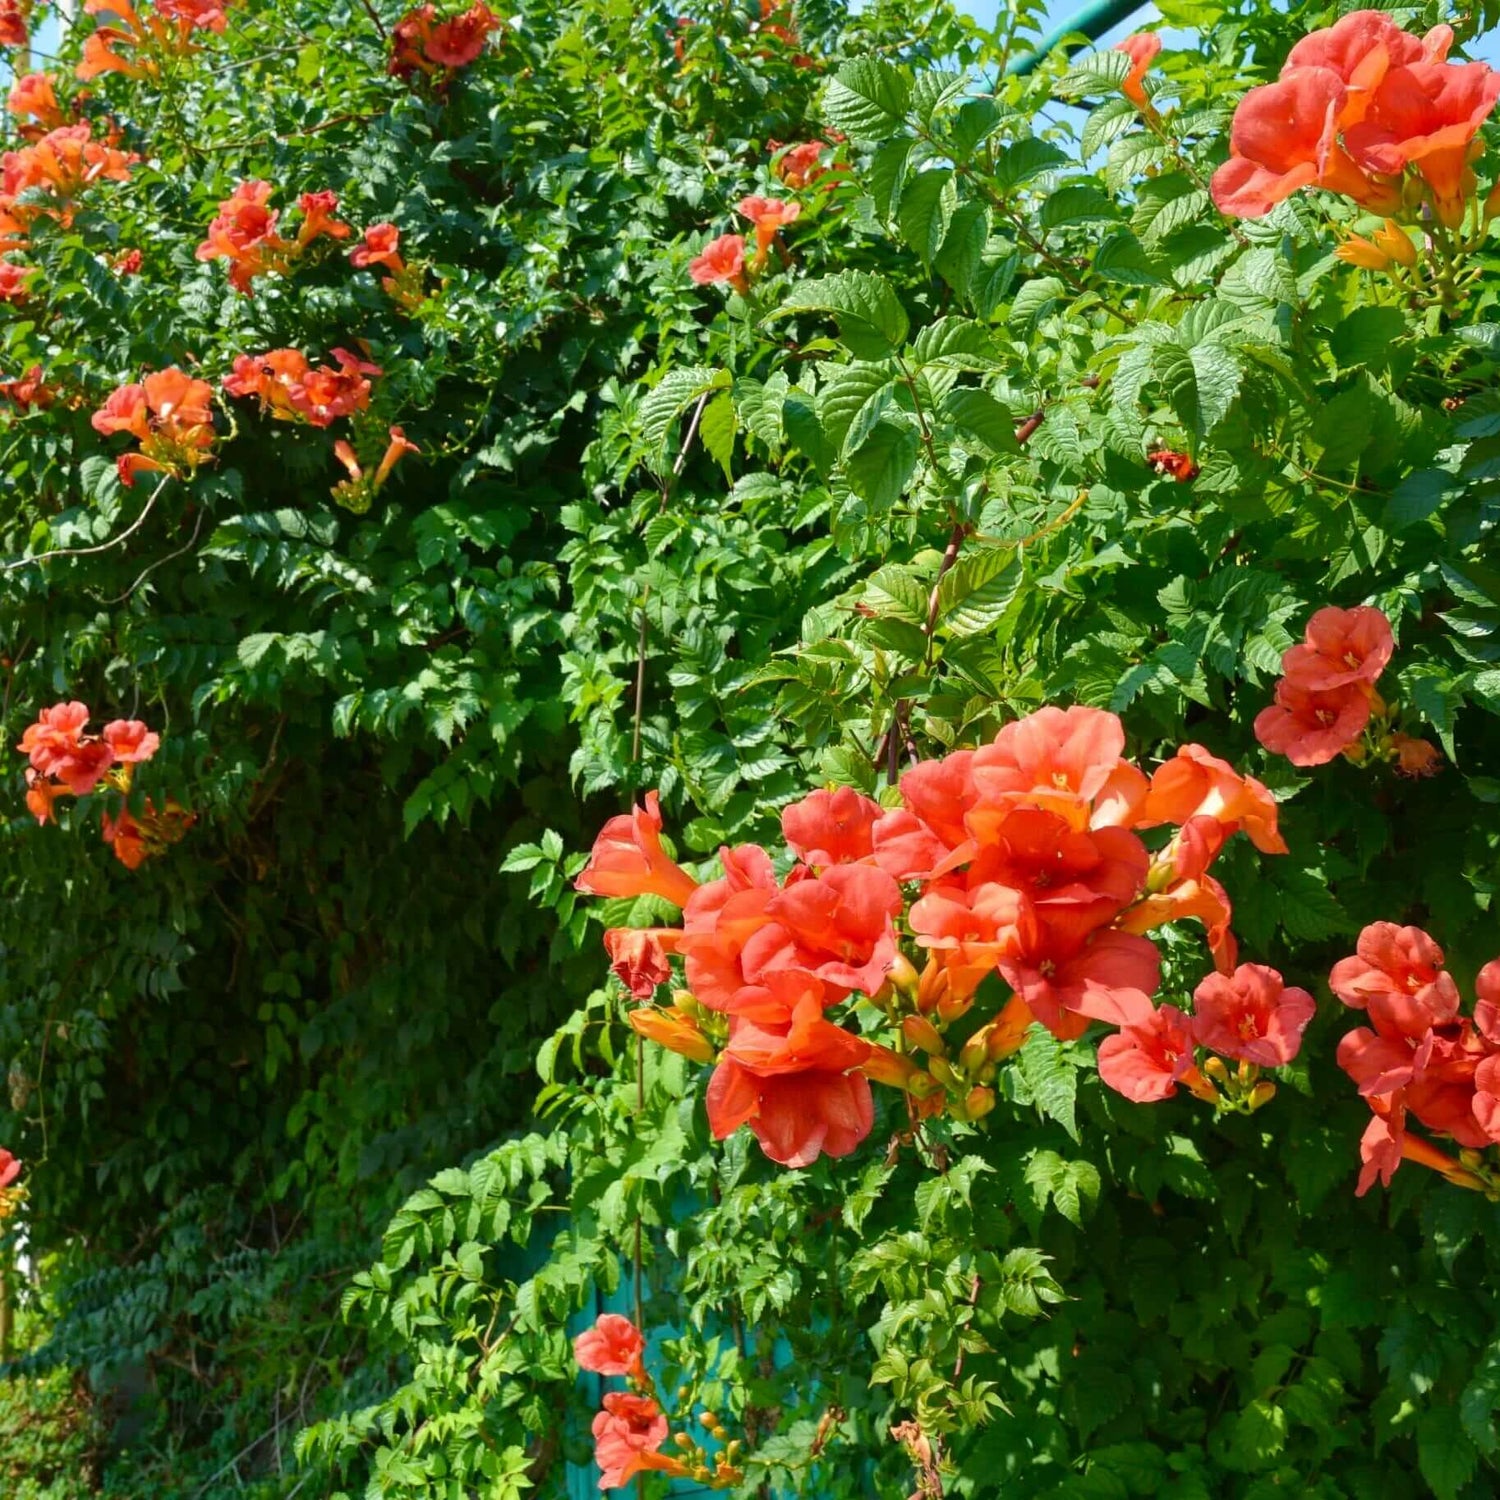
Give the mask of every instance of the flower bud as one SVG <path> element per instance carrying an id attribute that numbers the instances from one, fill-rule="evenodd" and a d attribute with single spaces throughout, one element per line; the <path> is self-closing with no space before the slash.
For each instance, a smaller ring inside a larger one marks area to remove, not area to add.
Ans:
<path id="1" fill-rule="evenodd" d="M 927 1099 L 940 1090 L 940 1086 L 930 1073 L 918 1070 L 907 1079 L 904 1085 L 906 1091 L 918 1100 Z"/>
<path id="2" fill-rule="evenodd" d="M 1486 224 L 1500 212 L 1500 182 L 1497 182 L 1487 196 L 1483 208 L 1483 216 Z"/>
<path id="3" fill-rule="evenodd" d="M 965 1015 L 972 1006 L 973 998 L 970 994 L 958 995 L 950 991 L 939 1000 L 936 1008 L 939 1018 L 946 1024 L 950 1024 Z"/>
<path id="4" fill-rule="evenodd" d="M 964 1101 L 964 1111 L 967 1118 L 973 1122 L 983 1118 L 995 1108 L 996 1096 L 992 1089 L 977 1086 L 969 1091 Z"/>
<path id="5" fill-rule="evenodd" d="M 897 991 L 908 994 L 914 992 L 918 985 L 920 976 L 909 958 L 899 951 L 887 972 L 887 978 Z"/>
<path id="6" fill-rule="evenodd" d="M 1408 268 L 1414 267 L 1417 262 L 1417 251 L 1405 230 L 1388 217 L 1380 230 L 1376 231 L 1372 237 L 1374 244 L 1394 261 Z"/>
<path id="7" fill-rule="evenodd" d="M 932 1076 L 944 1085 L 950 1087 L 957 1087 L 960 1081 L 951 1065 L 943 1058 L 933 1057 L 928 1060 L 928 1070 Z"/>
<path id="8" fill-rule="evenodd" d="M 1020 995 L 1013 995 L 988 1029 L 987 1052 L 991 1061 L 998 1061 L 1015 1053 L 1022 1045 L 1034 1020 L 1032 1012 Z"/>
<path id="9" fill-rule="evenodd" d="M 1276 1085 L 1268 1080 L 1263 1080 L 1256 1083 L 1247 1096 L 1249 1108 L 1252 1112 L 1259 1109 L 1271 1101 L 1276 1092 Z"/>
<path id="10" fill-rule="evenodd" d="M 902 1031 L 909 1044 L 937 1057 L 946 1056 L 946 1045 L 942 1036 L 928 1019 L 920 1015 L 907 1015 L 902 1022 Z"/>
<path id="11" fill-rule="evenodd" d="M 1338 259 L 1354 266 L 1376 272 L 1388 271 L 1392 263 L 1391 257 L 1374 243 L 1360 236 L 1353 236 L 1338 246 L 1334 253 Z"/>
<path id="12" fill-rule="evenodd" d="M 685 1432 L 678 1432 L 673 1439 L 675 1445 L 684 1451 L 692 1451 L 696 1446 L 694 1439 Z"/>
<path id="13" fill-rule="evenodd" d="M 948 994 L 949 980 L 948 971 L 939 965 L 935 955 L 929 959 L 920 976 L 916 993 L 916 1005 L 923 1013 L 929 1013 L 937 1007 L 940 1000 Z"/>
<path id="14" fill-rule="evenodd" d="M 695 1022 L 678 1011 L 665 1011 L 643 1006 L 629 1012 L 627 1018 L 631 1026 L 640 1035 L 674 1052 L 700 1063 L 715 1062 L 716 1054 L 713 1044 L 702 1033 Z"/>
<path id="15" fill-rule="evenodd" d="M 1225 1061 L 1217 1056 L 1210 1056 L 1204 1063 L 1201 1071 L 1217 1084 L 1227 1084 L 1229 1074 Z"/>
<path id="16" fill-rule="evenodd" d="M 959 1054 L 958 1065 L 960 1072 L 969 1077 L 977 1077 L 980 1069 L 988 1064 L 987 1035 L 988 1028 L 983 1028 L 966 1041 Z"/>
<path id="17" fill-rule="evenodd" d="M 911 1090 L 912 1080 L 921 1073 L 914 1061 L 885 1047 L 872 1044 L 869 1054 L 859 1069 L 869 1079 L 892 1086 Z"/>

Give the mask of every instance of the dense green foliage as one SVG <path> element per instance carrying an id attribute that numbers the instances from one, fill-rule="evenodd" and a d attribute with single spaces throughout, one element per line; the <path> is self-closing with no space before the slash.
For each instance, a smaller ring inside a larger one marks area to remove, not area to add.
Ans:
<path id="1" fill-rule="evenodd" d="M 1482 558 L 1494 522 L 1499 338 L 1488 285 L 1410 295 L 1332 258 L 1337 200 L 1312 196 L 1231 227 L 1205 192 L 1238 91 L 1269 76 L 1319 14 L 1207 1 L 1163 8 L 1204 44 L 1161 56 L 1158 133 L 1119 94 L 1121 56 L 997 78 L 1034 29 L 1024 12 L 986 38 L 939 6 L 797 7 L 797 44 L 760 31 L 758 6 L 648 8 L 602 0 L 527 7 L 488 53 L 437 92 L 387 77 L 388 45 L 362 3 L 245 0 L 203 51 L 153 79 L 99 78 L 85 109 L 144 157 L 126 182 L 93 184 L 73 222 L 34 233 L 32 297 L 0 320 L 8 375 L 39 364 L 65 398 L 4 428 L 0 595 L 7 744 L 59 697 L 150 721 L 165 739 L 138 784 L 198 814 L 184 842 L 126 873 L 76 806 L 65 832 L 30 822 L 15 769 L 0 880 L 0 1048 L 11 1082 L 0 1138 L 31 1162 L 25 1229 L 59 1304 L 40 1363 L 81 1370 L 126 1413 L 120 1493 L 562 1494 L 563 1459 L 585 1462 L 591 1404 L 576 1393 L 564 1322 L 644 1265 L 645 1321 L 666 1328 L 666 1373 L 748 1441 L 746 1494 L 906 1494 L 914 1466 L 890 1428 L 911 1417 L 941 1446 L 947 1494 L 1077 1497 L 1478 1497 L 1493 1491 L 1500 1362 L 1496 1207 L 1406 1167 L 1388 1194 L 1350 1199 L 1365 1108 L 1331 1058 L 1347 1019 L 1331 1001 L 1270 1108 L 1218 1123 L 1186 1098 L 1143 1109 L 1100 1088 L 1089 1046 L 1031 1038 L 981 1127 L 939 1121 L 914 1145 L 890 1101 L 861 1155 L 788 1174 L 739 1137 L 709 1141 L 696 1066 L 635 1045 L 570 880 L 598 823 L 641 787 L 660 787 L 685 860 L 773 831 L 778 806 L 825 780 L 881 792 L 911 757 L 976 742 L 1043 701 L 1119 711 L 1144 762 L 1196 738 L 1277 789 L 1290 856 L 1224 865 L 1243 950 L 1314 990 L 1366 921 L 1422 921 L 1465 983 L 1495 952 L 1491 899 L 1500 877 L 1500 578 Z M 190 483 L 123 487 L 89 415 L 118 383 L 173 362 L 218 381 L 240 354 L 294 345 L 316 362 L 359 341 L 382 369 L 358 443 L 368 463 L 395 422 L 419 445 L 365 515 L 334 504 L 333 436 L 220 403 L 218 461 Z M 1430 782 L 1339 762 L 1309 774 L 1262 756 L 1248 727 L 1311 611 L 1369 600 L 1387 612 L 1400 642 L 1384 691 L 1451 762 Z M 270 180 L 291 224 L 298 193 L 331 187 L 352 225 L 394 221 L 428 297 L 405 311 L 330 241 L 244 297 L 193 253 L 221 201 L 245 178 Z M 744 297 L 691 284 L 686 266 L 745 193 L 772 189 L 770 144 L 843 133 L 776 262 Z M 1164 998 L 1189 994 L 1206 958 L 1191 931 L 1172 935 Z M 1158 447 L 1192 453 L 1202 472 L 1184 485 L 1146 459 Z M 101 550 L 12 567 L 56 547 Z M 139 276 L 109 265 L 138 245 Z"/>

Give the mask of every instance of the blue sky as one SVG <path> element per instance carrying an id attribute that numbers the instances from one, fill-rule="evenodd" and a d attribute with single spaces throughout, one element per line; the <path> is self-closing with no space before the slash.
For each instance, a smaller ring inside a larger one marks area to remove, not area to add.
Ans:
<path id="1" fill-rule="evenodd" d="M 1154 5 L 1144 5 L 1137 14 L 1101 36 L 1099 46 L 1110 46 L 1141 27 L 1159 19 L 1159 13 Z M 1468 56 L 1500 68 L 1500 29 L 1486 34 L 1468 49 Z M 998 12 L 998 0 L 971 0 L 966 8 L 981 24 L 992 25 Z M 1065 24 L 1068 17 L 1082 8 L 1078 0 L 1055 0 L 1049 9 L 1049 20 L 1052 25 Z M 1169 47 L 1189 45 L 1191 34 L 1184 31 L 1167 29 L 1162 32 L 1165 46 Z"/>

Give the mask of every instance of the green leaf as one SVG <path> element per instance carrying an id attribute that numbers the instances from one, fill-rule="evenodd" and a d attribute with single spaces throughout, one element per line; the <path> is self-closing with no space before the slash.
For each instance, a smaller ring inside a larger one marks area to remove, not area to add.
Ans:
<path id="1" fill-rule="evenodd" d="M 913 141 L 899 137 L 888 141 L 875 152 L 865 176 L 865 181 L 875 205 L 877 214 L 883 219 L 889 219 L 903 192 Z"/>
<path id="2" fill-rule="evenodd" d="M 673 425 L 686 409 L 707 392 L 728 387 L 732 381 L 728 371 L 696 367 L 670 369 L 641 402 L 639 417 L 641 437 L 651 462 L 660 470 L 668 461 L 667 447 Z"/>
<path id="3" fill-rule="evenodd" d="M 1113 198 L 1091 182 L 1066 182 L 1054 190 L 1042 205 L 1040 219 L 1042 226 L 1049 229 L 1071 224 L 1116 219 L 1119 215 L 1119 210 Z"/>
<path id="4" fill-rule="evenodd" d="M 1044 1116 L 1057 1122 L 1076 1141 L 1080 1139 L 1076 1125 L 1077 1069 L 1067 1057 L 1061 1043 L 1039 1024 L 1033 1024 L 1018 1055 L 1020 1072 L 1036 1106 Z"/>
<path id="5" fill-rule="evenodd" d="M 987 209 L 979 202 L 961 204 L 951 215 L 947 231 L 933 261 L 934 267 L 953 290 L 961 295 L 967 293 L 981 264 L 989 234 L 989 218 Z"/>
<path id="6" fill-rule="evenodd" d="M 1384 365 L 1390 344 L 1406 332 L 1406 318 L 1399 309 L 1379 306 L 1369 306 L 1356 309 L 1339 323 L 1330 340 L 1330 348 L 1341 370 L 1363 365 L 1378 366 Z"/>
<path id="7" fill-rule="evenodd" d="M 1002 196 L 1007 196 L 1017 188 L 1045 173 L 1068 163 L 1068 158 L 1056 145 L 1035 137 L 1027 137 L 1007 145 L 998 152 L 990 177 L 995 190 Z"/>
<path id="8" fill-rule="evenodd" d="M 1006 300 L 1020 264 L 1020 254 L 1004 240 L 991 240 L 987 244 L 968 285 L 968 296 L 974 312 L 980 318 L 989 319 Z"/>
<path id="9" fill-rule="evenodd" d="M 906 243 L 917 252 L 924 266 L 931 266 L 945 238 L 950 218 L 956 204 L 952 171 L 948 169 L 930 169 L 910 178 L 900 198 L 897 213 L 898 226 Z"/>
<path id="10" fill-rule="evenodd" d="M 910 87 L 903 75 L 892 65 L 876 58 L 857 58 L 843 64 L 826 87 L 823 98 L 823 115 L 828 122 L 858 142 L 882 142 L 904 125 L 911 94 Z"/>
<path id="11" fill-rule="evenodd" d="M 1419 1469 L 1437 1500 L 1455 1500 L 1477 1471 L 1478 1457 L 1473 1441 L 1464 1429 L 1459 1409 L 1450 1404 L 1433 1404 L 1418 1415 L 1416 1432 Z"/>
<path id="12" fill-rule="evenodd" d="M 1490 1343 L 1474 1373 L 1460 1395 L 1458 1409 L 1463 1431 L 1481 1454 L 1492 1458 L 1500 1447 L 1494 1424 L 1495 1413 L 1500 1410 L 1500 1338 Z"/>
<path id="13" fill-rule="evenodd" d="M 890 284 L 882 276 L 858 271 L 844 271 L 798 284 L 772 317 L 778 317 L 801 311 L 827 312 L 837 319 L 842 340 L 858 359 L 875 360 L 891 355 L 905 344 L 909 327 L 907 315 Z"/>
<path id="14" fill-rule="evenodd" d="M 976 440 L 996 456 L 1016 455 L 1020 450 L 1016 441 L 1014 420 L 1007 408 L 985 391 L 971 388 L 951 390 L 943 400 L 941 411 L 964 434 Z"/>
<path id="15" fill-rule="evenodd" d="M 939 590 L 939 623 L 951 636 L 961 639 L 980 634 L 1000 620 L 1008 610 L 1023 580 L 1024 572 L 1020 558 L 1012 548 L 989 548 L 961 560 L 944 578 Z"/>
<path id="16" fill-rule="evenodd" d="M 853 489 L 877 511 L 886 511 L 899 500 L 914 471 L 921 448 L 920 437 L 914 427 L 886 419 L 877 423 L 864 444 L 845 460 L 845 468 Z"/>
<path id="17" fill-rule="evenodd" d="M 886 402 L 879 399 L 883 394 L 887 399 L 894 388 L 893 367 L 887 364 L 855 362 L 845 366 L 833 367 L 817 397 L 818 417 L 828 444 L 836 451 L 857 448 L 868 435 L 870 428 L 882 413 Z M 871 418 L 863 423 L 855 425 L 862 412 L 871 412 Z"/>
<path id="18" fill-rule="evenodd" d="M 1253 1401 L 1238 1414 L 1232 1429 L 1231 1457 L 1237 1466 L 1251 1471 L 1269 1467 L 1285 1448 L 1287 1425 L 1286 1415 L 1282 1408 L 1264 1399 Z"/>
<path id="19" fill-rule="evenodd" d="M 1140 242 L 1131 231 L 1122 227 L 1106 237 L 1095 254 L 1093 263 L 1096 273 L 1108 280 L 1127 285 L 1147 286 L 1160 284 L 1163 278 Z"/>
<path id="20" fill-rule="evenodd" d="M 721 468 L 728 482 L 734 482 L 731 465 L 737 428 L 736 410 L 733 399 L 728 391 L 723 391 L 706 404 L 702 412 L 698 432 L 705 449 Z"/>
<path id="21" fill-rule="evenodd" d="M 1198 344 L 1190 350 L 1175 343 L 1157 345 L 1152 354 L 1152 366 L 1165 391 L 1169 403 L 1183 425 L 1200 440 L 1207 437 L 1227 413 L 1239 388 L 1242 372 L 1233 354 L 1218 344 Z"/>

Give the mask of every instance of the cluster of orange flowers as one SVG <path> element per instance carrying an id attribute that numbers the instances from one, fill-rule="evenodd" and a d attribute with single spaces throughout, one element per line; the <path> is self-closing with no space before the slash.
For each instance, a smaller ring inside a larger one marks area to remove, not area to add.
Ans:
<path id="1" fill-rule="evenodd" d="M 17 1211 L 25 1197 L 25 1189 L 17 1184 L 23 1164 L 7 1149 L 0 1146 L 0 1226 Z"/>
<path id="2" fill-rule="evenodd" d="M 239 183 L 230 197 L 220 202 L 217 214 L 194 254 L 201 261 L 224 259 L 230 263 L 229 280 L 236 289 L 249 295 L 254 278 L 275 271 L 285 275 L 293 263 L 320 237 L 342 240 L 351 236 L 352 227 L 334 217 L 339 201 L 332 191 L 306 192 L 298 199 L 303 218 L 295 238 L 288 240 L 277 231 L 280 212 L 268 206 L 274 187 L 261 179 Z"/>
<path id="3" fill-rule="evenodd" d="M 211 409 L 212 389 L 206 382 L 191 378 L 175 366 L 118 387 L 90 419 L 95 430 L 106 437 L 122 432 L 137 440 L 139 448 L 121 454 L 116 463 L 121 480 L 129 486 L 140 472 L 155 472 L 178 478 L 193 474 L 200 465 L 211 459 L 215 436 Z"/>
<path id="4" fill-rule="evenodd" d="M 755 237 L 755 249 L 747 261 L 747 242 L 743 235 L 736 233 L 725 234 L 710 242 L 690 264 L 689 273 L 696 284 L 725 282 L 742 295 L 749 291 L 752 279 L 764 268 L 773 246 L 780 249 L 779 231 L 797 220 L 801 213 L 801 204 L 749 195 L 738 203 L 736 211 L 753 225 Z"/>
<path id="5" fill-rule="evenodd" d="M 234 0 L 154 0 L 154 6 L 136 5 L 130 0 L 86 0 L 84 11 L 89 14 L 108 17 L 86 40 L 76 76 L 85 81 L 112 71 L 132 78 L 157 77 L 165 60 L 183 57 L 198 49 L 192 35 L 199 30 L 222 34 L 227 24 L 226 9 Z"/>
<path id="6" fill-rule="evenodd" d="M 481 55 L 490 34 L 501 29 L 501 20 L 480 0 L 476 0 L 461 14 L 439 21 L 435 5 L 426 2 L 407 12 L 393 29 L 389 72 L 394 78 L 409 79 L 420 76 L 445 84 L 458 71 L 470 65 Z"/>
<path id="7" fill-rule="evenodd" d="M 86 796 L 102 784 L 123 796 L 130 792 L 135 767 L 151 759 L 159 747 L 161 738 L 138 719 L 107 722 L 99 736 L 84 733 L 91 714 L 81 702 L 64 702 L 45 710 L 23 735 L 17 749 L 28 756 L 26 804 L 40 825 L 55 821 L 55 803 L 61 796 Z M 195 818 L 170 799 L 159 812 L 149 799 L 139 820 L 123 802 L 115 816 L 106 811 L 102 817 L 103 836 L 121 863 L 132 870 L 182 838 Z"/>
<path id="8" fill-rule="evenodd" d="M 396 463 L 406 455 L 419 453 L 420 449 L 408 440 L 401 426 L 391 426 L 388 431 L 386 448 L 373 473 L 365 472 L 354 448 L 347 440 L 338 440 L 334 446 L 335 455 L 350 477 L 336 485 L 332 493 L 338 503 L 353 513 L 362 514 L 369 510 L 373 497 L 380 492 Z"/>
<path id="9" fill-rule="evenodd" d="M 241 355 L 235 359 L 232 373 L 223 380 L 224 391 L 233 396 L 258 396 L 262 410 L 274 418 L 326 428 L 339 419 L 368 409 L 372 389 L 371 378 L 381 376 L 382 368 L 343 348 L 332 350 L 337 367 L 325 364 L 314 366 L 296 349 L 278 349 L 257 356 Z"/>
<path id="10" fill-rule="evenodd" d="M 728 1437 L 715 1413 L 702 1412 L 697 1421 L 721 1448 L 711 1461 L 703 1445 L 681 1430 L 672 1438 L 680 1457 L 662 1453 L 673 1426 L 662 1406 L 655 1384 L 645 1366 L 645 1339 L 634 1323 L 622 1315 L 606 1313 L 574 1341 L 574 1356 L 580 1370 L 597 1375 L 624 1377 L 628 1390 L 606 1392 L 592 1426 L 601 1490 L 626 1486 L 635 1476 L 654 1471 L 672 1478 L 687 1478 L 709 1489 L 730 1489 L 743 1482 L 743 1472 L 737 1465 L 739 1442 Z"/>
<path id="11" fill-rule="evenodd" d="M 1303 768 L 1326 764 L 1341 755 L 1357 764 L 1373 758 L 1394 763 L 1400 774 L 1414 776 L 1435 774 L 1441 759 L 1435 745 L 1392 728 L 1392 711 L 1376 690 L 1376 683 L 1394 654 L 1394 639 L 1389 622 L 1380 611 L 1367 605 L 1346 609 L 1327 607 L 1316 612 L 1307 624 L 1303 642 L 1284 653 L 1274 703 L 1256 717 L 1254 728 L 1261 745 Z"/>
<path id="12" fill-rule="evenodd" d="M 917 765 L 900 780 L 901 806 L 883 806 L 849 788 L 817 791 L 781 813 L 791 865 L 781 874 L 771 852 L 755 844 L 720 851 L 721 876 L 700 884 L 663 853 L 658 799 L 605 824 L 576 888 L 614 898 L 651 894 L 682 908 L 682 927 L 610 929 L 604 940 L 615 970 L 633 996 L 648 1001 L 675 978 L 671 957 L 681 957 L 685 984 L 666 1007 L 642 1006 L 628 1013 L 636 1031 L 692 1059 L 717 1063 L 705 1094 L 710 1129 L 720 1138 L 747 1124 L 769 1157 L 789 1167 L 852 1152 L 874 1127 L 870 1080 L 904 1089 L 913 1121 L 936 1111 L 975 1121 L 995 1107 L 997 1065 L 1018 1050 L 1033 1021 L 1069 1041 L 1098 1021 L 1113 1029 L 1098 1050 L 1103 1081 L 1137 1102 L 1171 1097 L 1179 1082 L 1219 1109 L 1255 1110 L 1275 1092 L 1254 1070 L 1291 1061 L 1311 1012 L 1311 998 L 1262 965 L 1238 965 L 1229 896 L 1209 871 L 1227 840 L 1242 831 L 1262 853 L 1284 853 L 1275 803 L 1265 786 L 1194 744 L 1148 774 L 1124 756 L 1125 730 L 1115 714 L 1079 706 L 1042 709 L 1003 728 L 993 743 Z M 1148 933 L 1185 918 L 1203 924 L 1217 972 L 1198 987 L 1193 1016 L 1155 1002 L 1162 960 Z M 869 1038 L 871 1008 L 899 1032 L 894 1047 Z M 1011 992 L 986 1002 L 981 988 L 994 977 Z M 1167 825 L 1173 832 L 1148 844 L 1142 835 Z M 1219 1054 L 1199 1071 L 1197 1047 Z"/>
<path id="13" fill-rule="evenodd" d="M 74 199 L 90 185 L 101 180 L 126 181 L 139 156 L 118 149 L 113 143 L 94 140 L 90 124 L 82 123 L 52 127 L 27 146 L 0 156 L 0 254 L 26 249 L 32 227 L 40 218 L 51 218 L 65 227 L 73 221 Z M 16 99 L 20 84 L 12 93 L 12 106 L 49 118 L 59 115 L 54 95 L 34 84 Z M 27 267 L 9 262 L 0 262 L 0 300 L 20 301 L 26 294 Z"/>
<path id="14" fill-rule="evenodd" d="M 400 254 L 400 231 L 393 223 L 383 222 L 366 228 L 361 241 L 350 250 L 350 263 L 357 269 L 381 267 L 391 273 L 381 279 L 382 289 L 401 307 L 412 310 L 423 300 L 421 267 L 407 265 Z"/>
<path id="15" fill-rule="evenodd" d="M 1419 37 L 1402 30 L 1382 11 L 1362 10 L 1344 16 L 1333 26 L 1312 32 L 1292 48 L 1277 82 L 1250 90 L 1239 103 L 1231 128 L 1229 160 L 1213 175 L 1212 195 L 1221 212 L 1238 217 L 1260 217 L 1296 191 L 1313 186 L 1335 192 L 1378 215 L 1397 214 L 1427 203 L 1439 223 L 1453 230 L 1461 226 L 1477 186 L 1470 163 L 1479 130 L 1500 97 L 1500 75 L 1483 62 L 1455 63 L 1446 60 L 1455 37 L 1451 26 L 1437 25 Z M 1391 240 L 1399 260 L 1410 253 Z"/>

